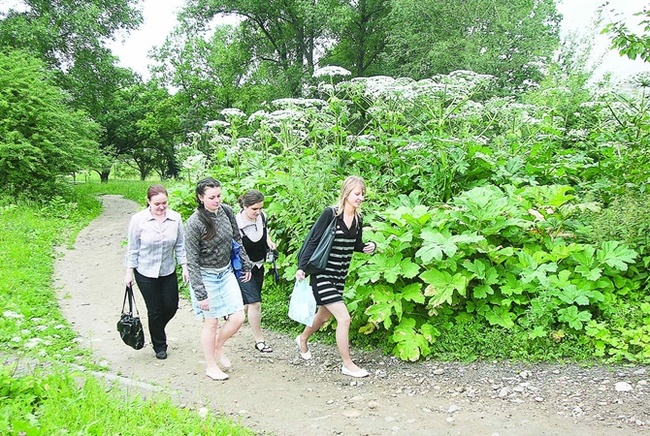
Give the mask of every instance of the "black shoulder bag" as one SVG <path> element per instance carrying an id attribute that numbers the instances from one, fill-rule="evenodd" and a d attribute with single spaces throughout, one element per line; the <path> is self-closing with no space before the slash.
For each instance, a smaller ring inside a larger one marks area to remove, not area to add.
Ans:
<path id="1" fill-rule="evenodd" d="M 117 323 L 117 329 L 121 337 L 125 344 L 137 350 L 142 349 L 145 341 L 143 328 L 135 302 L 133 291 L 131 286 L 126 286 L 121 315 L 120 319 Z M 125 311 L 127 299 L 128 299 L 128 312 Z M 133 311 L 135 308 L 135 317 Z"/>
<path id="2" fill-rule="evenodd" d="M 333 243 L 336 232 L 337 224 L 336 210 L 334 209 L 334 215 L 332 220 L 322 235 L 317 246 L 311 256 L 305 268 L 305 274 L 309 275 L 319 273 L 326 269 L 327 264 Z M 314 232 L 315 223 L 313 224 L 299 252 L 298 257 L 299 260 Z"/>

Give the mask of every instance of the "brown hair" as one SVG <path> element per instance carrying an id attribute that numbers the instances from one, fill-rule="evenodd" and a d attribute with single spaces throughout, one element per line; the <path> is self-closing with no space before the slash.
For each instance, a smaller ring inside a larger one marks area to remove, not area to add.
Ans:
<path id="1" fill-rule="evenodd" d="M 216 230 L 215 225 L 199 197 L 199 195 L 203 196 L 208 188 L 220 188 L 221 184 L 219 181 L 211 177 L 206 177 L 198 182 L 195 191 L 197 203 L 197 210 L 199 219 L 206 226 L 206 233 L 203 238 L 205 240 L 212 240 L 216 235 Z"/>
<path id="2" fill-rule="evenodd" d="M 152 197 L 159 194 L 163 194 L 167 196 L 168 196 L 167 190 L 166 189 L 163 185 L 159 184 L 154 184 L 149 187 L 147 191 L 147 200 L 151 200 Z"/>
<path id="3" fill-rule="evenodd" d="M 264 196 L 261 192 L 257 190 L 251 189 L 244 194 L 239 197 L 238 201 L 242 209 L 264 201 Z"/>

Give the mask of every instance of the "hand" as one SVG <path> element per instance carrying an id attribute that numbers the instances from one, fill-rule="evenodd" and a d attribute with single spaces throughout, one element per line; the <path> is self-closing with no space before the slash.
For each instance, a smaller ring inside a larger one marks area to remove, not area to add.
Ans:
<path id="1" fill-rule="evenodd" d="M 248 282 L 252 278 L 252 274 L 249 270 L 248 272 L 242 272 L 240 276 L 241 281 L 244 282 Z"/>
<path id="2" fill-rule="evenodd" d="M 189 281 L 189 273 L 186 265 L 182 265 L 182 276 L 183 282 L 187 284 Z"/>
<path id="3" fill-rule="evenodd" d="M 302 269 L 298 269 L 295 276 L 297 280 L 304 280 L 306 276 L 304 271 Z"/>
<path id="4" fill-rule="evenodd" d="M 198 306 L 201 310 L 208 311 L 209 309 L 209 302 L 207 298 L 198 302 Z"/>
<path id="5" fill-rule="evenodd" d="M 124 279 L 124 282 L 126 286 L 131 287 L 133 284 L 133 275 L 131 272 L 127 272 Z"/>
<path id="6" fill-rule="evenodd" d="M 365 254 L 369 254 L 373 253 L 376 249 L 376 244 L 373 242 L 369 242 L 364 245 L 363 251 Z"/>

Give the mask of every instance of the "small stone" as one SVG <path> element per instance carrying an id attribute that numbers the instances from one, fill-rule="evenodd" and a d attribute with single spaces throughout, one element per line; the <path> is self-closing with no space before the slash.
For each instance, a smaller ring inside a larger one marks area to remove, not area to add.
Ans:
<path id="1" fill-rule="evenodd" d="M 646 374 L 646 370 L 644 367 L 633 372 L 634 375 L 644 375 Z"/>
<path id="2" fill-rule="evenodd" d="M 508 396 L 509 392 L 509 389 L 506 387 L 505 387 L 500 390 L 498 395 L 500 398 L 504 398 L 504 397 Z"/>
<path id="3" fill-rule="evenodd" d="M 447 413 L 452 414 L 461 410 L 461 408 L 457 405 L 451 405 L 448 410 Z"/>
<path id="4" fill-rule="evenodd" d="M 447 419 L 446 417 L 446 422 L 448 423 L 452 423 L 456 420 L 452 417 L 448 417 Z"/>
<path id="5" fill-rule="evenodd" d="M 197 412 L 199 416 L 203 419 L 205 419 L 208 413 L 208 409 L 204 407 L 201 407 Z"/>
<path id="6" fill-rule="evenodd" d="M 350 418 L 354 418 L 360 416 L 361 414 L 358 410 L 352 409 L 348 409 L 342 412 L 343 416 Z"/>
<path id="7" fill-rule="evenodd" d="M 648 381 L 646 380 L 641 380 L 637 382 L 637 385 L 644 386 L 648 385 Z"/>
<path id="8" fill-rule="evenodd" d="M 377 409 L 375 408 L 379 407 L 379 403 L 375 401 L 369 401 L 367 405 L 369 409 Z"/>
<path id="9" fill-rule="evenodd" d="M 445 373 L 444 369 L 440 368 L 439 369 L 435 369 L 432 373 L 435 375 L 441 375 Z"/>
<path id="10" fill-rule="evenodd" d="M 538 402 L 542 402 L 544 400 L 543 397 L 538 397 L 540 396 L 534 398 L 534 400 Z"/>
<path id="11" fill-rule="evenodd" d="M 633 388 L 629 383 L 625 382 L 617 382 L 615 385 L 615 390 L 619 392 L 631 391 L 634 389 Z"/>

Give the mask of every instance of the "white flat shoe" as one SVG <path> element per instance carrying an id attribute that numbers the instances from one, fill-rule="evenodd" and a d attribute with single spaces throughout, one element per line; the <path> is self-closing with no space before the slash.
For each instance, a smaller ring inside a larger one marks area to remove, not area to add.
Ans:
<path id="1" fill-rule="evenodd" d="M 356 378 L 363 378 L 369 376 L 369 374 L 365 369 L 361 369 L 357 371 L 352 371 L 348 369 L 345 365 L 342 365 L 341 370 L 342 374 L 348 376 Z"/>
<path id="2" fill-rule="evenodd" d="M 206 376 L 211 379 L 215 381 L 224 381 L 228 379 L 229 377 L 229 375 L 224 373 L 218 374 L 211 373 L 207 371 L 206 372 Z"/>
<path id="3" fill-rule="evenodd" d="M 301 350 L 301 346 L 300 335 L 298 335 L 295 339 L 295 341 L 298 347 L 300 356 L 303 360 L 310 360 L 312 357 L 311 353 L 309 350 L 309 349 L 305 352 L 303 353 Z"/>

